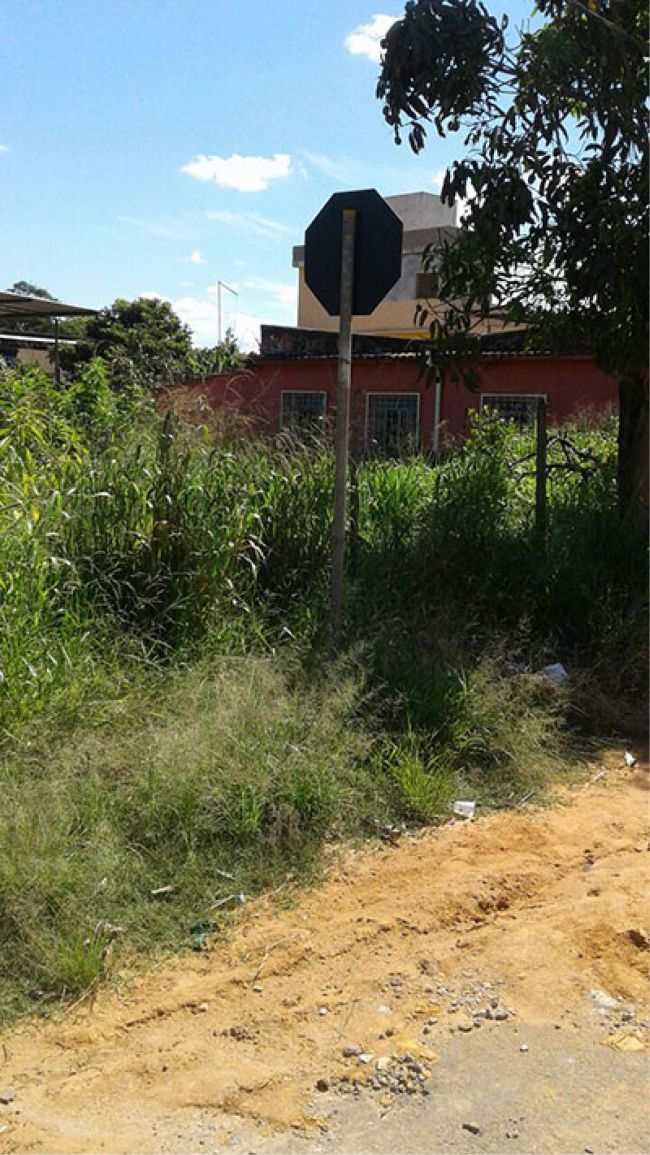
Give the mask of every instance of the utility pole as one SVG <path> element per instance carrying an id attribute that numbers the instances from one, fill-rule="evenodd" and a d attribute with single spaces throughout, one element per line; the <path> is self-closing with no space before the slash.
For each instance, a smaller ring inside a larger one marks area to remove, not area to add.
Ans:
<path id="1" fill-rule="evenodd" d="M 218 324 L 218 344 L 220 345 L 222 341 L 222 316 L 221 293 L 221 288 L 225 289 L 238 299 L 239 293 L 223 282 L 219 280 L 217 283 L 217 302 Z"/>

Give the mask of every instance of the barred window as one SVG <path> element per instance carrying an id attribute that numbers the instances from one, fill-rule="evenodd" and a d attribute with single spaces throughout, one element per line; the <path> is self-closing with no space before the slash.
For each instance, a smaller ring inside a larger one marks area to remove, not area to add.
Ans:
<path id="1" fill-rule="evenodd" d="M 417 450 L 419 445 L 419 405 L 420 399 L 418 394 L 383 394 L 373 393 L 367 395 L 366 428 L 366 447 L 368 451 L 387 456 L 402 456 Z"/>
<path id="2" fill-rule="evenodd" d="M 313 432 L 322 427 L 326 409 L 326 401 L 327 395 L 325 391 L 311 391 L 283 390 L 281 394 L 280 411 L 280 430 L 292 432 Z"/>
<path id="3" fill-rule="evenodd" d="M 505 393 L 493 394 L 483 393 L 481 397 L 481 410 L 495 414 L 503 421 L 516 424 L 521 427 L 532 427 L 535 423 L 540 395 Z"/>

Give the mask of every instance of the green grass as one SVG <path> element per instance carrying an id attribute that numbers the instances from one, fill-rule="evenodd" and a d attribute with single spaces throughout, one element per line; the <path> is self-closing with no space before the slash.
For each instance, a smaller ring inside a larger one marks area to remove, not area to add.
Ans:
<path id="1" fill-rule="evenodd" d="M 484 811 L 513 802 L 574 767 L 586 740 L 605 715 L 587 702 L 610 703 L 612 717 L 642 696 L 646 666 L 645 540 L 615 509 L 615 424 L 571 428 L 572 466 L 562 441 L 550 446 L 548 541 L 542 548 L 535 530 L 530 437 L 487 419 L 437 465 L 422 458 L 358 463 L 356 537 L 349 558 L 343 654 L 332 659 L 326 630 L 333 459 L 326 442 L 250 441 L 240 429 L 227 438 L 158 418 L 145 397 L 111 395 L 99 362 L 62 393 L 34 371 L 0 375 L 0 840 L 0 1005 L 5 1015 L 77 997 L 128 957 L 189 947 L 192 925 L 203 919 L 227 927 L 233 906 L 212 907 L 232 894 L 251 894 L 318 874 L 324 840 L 364 837 L 386 822 L 431 823 L 448 817 L 454 797 L 473 797 Z M 570 685 L 558 693 L 530 672 L 559 659 L 571 671 Z M 171 884 L 168 899 L 152 898 L 151 891 Z"/>
<path id="2" fill-rule="evenodd" d="M 519 795 L 541 776 L 563 764 L 562 735 L 554 725 L 555 704 L 521 713 L 523 693 L 481 674 L 464 686 L 448 740 L 428 743 L 414 733 L 388 738 L 365 691 L 362 665 L 340 662 L 316 682 L 307 681 L 290 658 L 248 656 L 237 659 L 210 659 L 145 686 L 129 706 L 115 700 L 101 723 L 78 730 L 67 740 L 33 742 L 5 757 L 0 773 L 4 804 L 0 820 L 0 935 L 0 1004 L 6 1013 L 79 995 L 104 975 L 112 926 L 122 927 L 111 960 L 153 950 L 172 951 L 190 945 L 190 926 L 199 919 L 229 922 L 231 905 L 220 914 L 213 904 L 233 894 L 253 895 L 292 877 L 309 878 L 318 870 L 323 839 L 354 838 L 392 820 L 427 821 L 448 817 L 459 783 L 468 783 L 493 805 L 507 787 Z M 175 890 L 167 900 L 154 899 L 150 892 L 170 884 Z"/>

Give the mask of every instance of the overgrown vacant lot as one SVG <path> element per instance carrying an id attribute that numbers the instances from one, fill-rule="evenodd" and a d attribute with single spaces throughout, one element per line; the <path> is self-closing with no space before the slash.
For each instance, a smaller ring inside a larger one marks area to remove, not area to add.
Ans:
<path id="1" fill-rule="evenodd" d="M 389 822 L 430 822 L 448 814 L 451 800 L 468 792 L 485 808 L 508 806 L 554 777 L 578 771 L 592 735 L 632 726 L 645 681 L 644 534 L 617 514 L 615 484 L 615 423 L 578 423 L 551 444 L 547 543 L 535 533 L 531 437 L 486 419 L 438 465 L 419 458 L 401 462 L 366 461 L 358 469 L 343 652 L 331 659 L 325 630 L 333 461 L 327 444 L 252 443 L 244 436 L 164 423 L 142 396 L 110 393 L 100 364 L 94 364 L 61 393 L 35 372 L 0 376 L 0 729 L 3 806 L 0 818 L 0 997 L 6 1014 L 81 994 L 111 968 L 110 940 L 116 952 L 188 946 L 193 924 L 227 922 L 234 899 L 319 869 L 324 839 L 373 835 Z M 571 680 L 559 690 L 533 672 L 554 660 L 565 663 Z M 150 897 L 159 887 L 174 887 L 163 900 Z"/>

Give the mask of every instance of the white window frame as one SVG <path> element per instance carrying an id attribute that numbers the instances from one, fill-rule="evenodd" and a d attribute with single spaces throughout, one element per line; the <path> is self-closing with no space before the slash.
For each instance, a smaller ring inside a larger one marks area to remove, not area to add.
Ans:
<path id="1" fill-rule="evenodd" d="M 284 425 L 284 399 L 286 395 L 298 395 L 320 396 L 323 400 L 323 405 L 322 418 L 325 419 L 327 412 L 327 390 L 301 389 L 282 389 L 280 395 L 279 426 L 280 433 L 286 431 Z"/>
<path id="2" fill-rule="evenodd" d="M 539 402 L 537 401 L 542 400 L 548 404 L 548 395 L 543 393 L 534 393 L 510 391 L 502 390 L 504 391 L 494 391 L 480 394 L 479 413 L 483 413 L 485 408 L 490 408 L 489 403 L 490 399 L 510 398 L 519 399 L 524 399 Z"/>
<path id="3" fill-rule="evenodd" d="M 385 391 L 379 390 L 367 392 L 365 396 L 364 448 L 367 453 L 369 446 L 369 421 L 370 401 L 372 397 L 394 398 L 399 399 L 412 398 L 416 398 L 416 452 L 419 452 L 421 441 L 421 431 L 420 427 L 421 419 L 421 394 L 416 391 L 399 391 L 389 390 Z"/>

